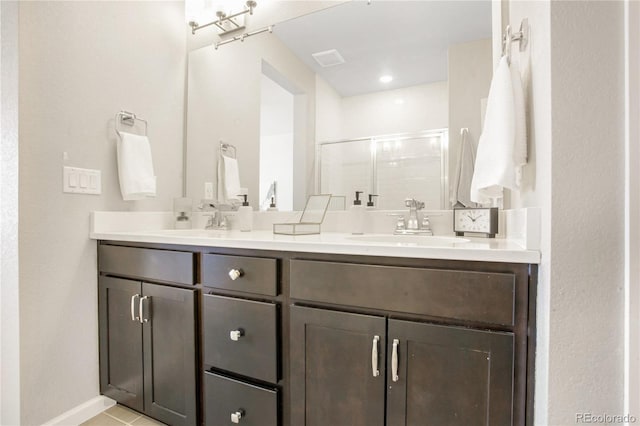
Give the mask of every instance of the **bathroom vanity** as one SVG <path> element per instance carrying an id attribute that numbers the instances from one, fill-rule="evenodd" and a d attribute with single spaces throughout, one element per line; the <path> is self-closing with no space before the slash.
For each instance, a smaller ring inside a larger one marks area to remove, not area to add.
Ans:
<path id="1" fill-rule="evenodd" d="M 100 330 L 101 390 L 105 395 L 161 421 L 173 425 L 226 425 L 230 424 L 270 426 L 359 425 L 533 425 L 533 367 L 535 343 L 535 305 L 538 253 L 485 241 L 485 248 L 430 247 L 396 247 L 389 244 L 354 242 L 339 244 L 337 236 L 279 237 L 254 234 L 224 238 L 186 237 L 168 232 L 95 234 L 98 243 Z"/>

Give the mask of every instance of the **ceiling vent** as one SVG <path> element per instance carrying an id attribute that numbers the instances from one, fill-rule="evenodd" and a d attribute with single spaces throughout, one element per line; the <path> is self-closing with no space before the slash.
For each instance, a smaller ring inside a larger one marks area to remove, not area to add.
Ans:
<path id="1" fill-rule="evenodd" d="M 312 56 L 319 65 L 323 67 L 330 67 L 338 65 L 345 63 L 344 59 L 338 51 L 334 49 L 330 50 L 319 52 L 312 54 Z"/>

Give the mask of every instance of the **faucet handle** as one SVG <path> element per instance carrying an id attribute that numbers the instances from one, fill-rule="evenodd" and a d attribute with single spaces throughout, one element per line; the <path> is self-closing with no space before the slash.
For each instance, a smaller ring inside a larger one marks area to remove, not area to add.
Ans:
<path id="1" fill-rule="evenodd" d="M 405 230 L 406 228 L 406 222 L 405 218 L 403 214 L 388 214 L 388 216 L 394 217 L 397 219 L 396 224 L 396 229 L 394 230 L 398 231 Z"/>

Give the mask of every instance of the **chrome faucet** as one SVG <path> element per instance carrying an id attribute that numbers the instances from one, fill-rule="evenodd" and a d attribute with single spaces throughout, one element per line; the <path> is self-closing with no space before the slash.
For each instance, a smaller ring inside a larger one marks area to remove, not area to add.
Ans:
<path id="1" fill-rule="evenodd" d="M 205 226 L 205 230 L 227 230 L 228 228 L 227 217 L 220 211 L 214 211 L 213 214 L 206 214 L 205 216 L 209 218 Z"/>
<path id="2" fill-rule="evenodd" d="M 433 235 L 433 234 L 430 228 L 429 216 L 423 215 L 421 222 L 418 217 L 418 211 L 425 207 L 425 203 L 412 198 L 407 198 L 405 201 L 405 206 L 409 208 L 409 214 L 407 219 L 405 220 L 403 215 L 401 215 L 396 224 L 396 228 L 393 234 L 400 235 Z"/>
<path id="3" fill-rule="evenodd" d="M 204 228 L 207 230 L 228 230 L 229 228 L 227 217 L 222 210 L 226 210 L 227 205 L 217 205 L 213 203 L 209 200 L 203 200 L 198 207 L 201 211 L 211 212 L 212 213 L 203 215 L 208 218 Z"/>

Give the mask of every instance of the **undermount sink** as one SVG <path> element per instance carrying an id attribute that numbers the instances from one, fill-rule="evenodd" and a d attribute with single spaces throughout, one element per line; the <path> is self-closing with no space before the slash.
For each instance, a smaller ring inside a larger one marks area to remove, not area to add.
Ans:
<path id="1" fill-rule="evenodd" d="M 443 247 L 448 247 L 456 245 L 454 244 L 466 243 L 471 241 L 467 239 L 456 237 L 428 236 L 412 235 L 364 235 L 360 236 L 355 236 L 347 237 L 347 239 L 354 241 L 374 243 L 380 243 L 393 244 L 403 246 L 420 246 Z"/>
<path id="2" fill-rule="evenodd" d="M 193 229 L 170 229 L 166 230 L 151 231 L 147 233 L 162 236 L 186 237 L 201 238 L 223 238 L 225 235 L 225 231 L 217 230 Z"/>

